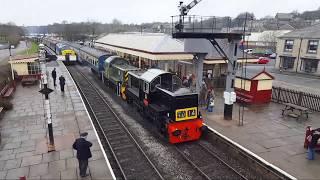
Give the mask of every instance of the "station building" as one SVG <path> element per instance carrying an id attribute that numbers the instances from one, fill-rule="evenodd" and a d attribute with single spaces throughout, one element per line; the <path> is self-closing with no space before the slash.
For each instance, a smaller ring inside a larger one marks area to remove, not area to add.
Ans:
<path id="1" fill-rule="evenodd" d="M 179 39 L 174 39 L 171 35 L 160 33 L 145 33 L 132 32 L 128 33 L 123 33 L 109 34 L 99 39 L 94 43 L 96 47 L 102 48 L 117 54 L 118 55 L 129 60 L 134 66 L 141 68 L 157 67 L 166 71 L 176 72 L 181 78 L 195 74 L 195 69 L 194 62 L 196 59 L 193 55 L 199 52 L 193 52 L 187 51 L 183 40 Z M 220 55 L 218 51 L 214 49 L 208 40 L 205 40 L 206 46 L 212 48 L 210 49 L 206 48 L 205 51 L 209 53 L 205 56 L 203 74 L 204 77 L 208 76 L 218 82 L 223 82 L 219 85 L 224 87 L 224 80 L 227 67 L 226 60 Z M 247 58 L 238 50 L 238 62 L 257 62 L 257 58 L 251 57 Z M 218 41 L 222 48 L 227 48 L 227 41 Z"/>
<path id="2" fill-rule="evenodd" d="M 9 62 L 16 76 L 20 79 L 26 78 L 28 77 L 32 77 L 36 79 L 39 79 L 41 75 L 41 73 L 38 55 L 36 54 L 32 55 L 18 55 L 13 57 Z"/>
<path id="3" fill-rule="evenodd" d="M 302 29 L 293 31 L 283 35 L 278 38 L 277 47 L 277 52 L 278 56 L 276 62 L 275 68 L 280 70 L 292 72 L 313 74 L 320 75 L 320 65 L 319 67 L 320 55 L 319 43 L 320 37 L 320 24 L 318 24 Z"/>

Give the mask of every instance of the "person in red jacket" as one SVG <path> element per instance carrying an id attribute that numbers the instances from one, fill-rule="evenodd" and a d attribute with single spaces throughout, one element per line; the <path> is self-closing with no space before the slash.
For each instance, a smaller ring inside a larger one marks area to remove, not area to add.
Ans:
<path id="1" fill-rule="evenodd" d="M 77 157 L 79 164 L 80 176 L 83 177 L 89 176 L 88 175 L 87 173 L 86 175 L 86 171 L 88 166 L 88 159 L 92 157 L 92 156 L 90 149 L 91 145 L 92 147 L 92 143 L 86 140 L 86 138 L 88 134 L 89 133 L 85 132 L 80 134 L 80 138 L 76 139 L 73 145 L 73 149 L 77 150 Z"/>

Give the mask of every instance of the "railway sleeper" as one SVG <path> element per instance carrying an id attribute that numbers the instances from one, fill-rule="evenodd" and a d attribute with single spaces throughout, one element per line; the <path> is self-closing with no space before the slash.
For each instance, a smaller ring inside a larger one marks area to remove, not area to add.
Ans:
<path id="1" fill-rule="evenodd" d="M 99 123 L 105 127 L 106 132 L 113 131 L 118 131 L 123 129 L 120 125 L 116 124 L 108 123 Z"/>
<path id="2" fill-rule="evenodd" d="M 108 118 L 107 119 L 106 114 L 100 113 L 99 114 L 95 113 L 96 117 L 99 119 L 107 121 L 113 120 L 116 118 Z"/>
<path id="3" fill-rule="evenodd" d="M 118 124 L 118 122 L 114 120 L 116 119 L 112 116 L 110 117 L 105 116 L 108 114 L 104 114 L 103 116 L 99 116 L 100 119 L 105 121 L 106 122 L 116 124 Z"/>
<path id="4" fill-rule="evenodd" d="M 127 139 L 124 140 L 112 142 L 110 142 L 111 145 L 124 144 L 130 143 L 131 141 Z"/>
<path id="5" fill-rule="evenodd" d="M 117 126 L 110 127 L 106 128 L 106 133 L 108 134 L 109 133 L 116 132 L 120 132 L 124 134 L 125 132 L 124 133 L 123 128 L 117 125 Z"/>
<path id="6" fill-rule="evenodd" d="M 129 137 L 125 134 L 121 136 L 117 136 L 110 138 L 112 139 L 109 139 L 110 142 L 114 141 L 118 141 L 124 139 L 128 139 Z"/>
<path id="7" fill-rule="evenodd" d="M 108 131 L 110 132 L 107 132 L 107 135 L 110 136 L 119 135 L 123 133 L 123 132 L 118 131 L 112 132 Z"/>
<path id="8" fill-rule="evenodd" d="M 149 170 L 146 170 L 142 172 L 137 172 L 131 175 L 127 176 L 127 179 L 158 179 L 154 177 L 158 177 L 157 176 L 153 171 Z"/>
<path id="9" fill-rule="evenodd" d="M 135 148 L 135 145 L 131 144 L 126 144 L 128 145 L 123 145 L 116 147 L 112 148 L 115 150 L 119 150 L 128 149 Z"/>

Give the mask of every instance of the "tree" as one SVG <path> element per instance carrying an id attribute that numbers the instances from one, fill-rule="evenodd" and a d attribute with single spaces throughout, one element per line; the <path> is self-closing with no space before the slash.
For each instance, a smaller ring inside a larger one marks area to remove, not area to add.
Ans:
<path id="1" fill-rule="evenodd" d="M 246 12 L 242 12 L 244 13 L 240 13 L 232 22 L 232 25 L 235 27 L 240 27 L 244 26 L 245 22 L 248 21 L 246 22 L 253 20 L 255 20 L 256 19 L 254 14 L 252 13 Z"/>
<path id="2" fill-rule="evenodd" d="M 112 20 L 112 24 L 117 25 L 121 25 L 123 23 L 121 21 L 115 18 Z"/>

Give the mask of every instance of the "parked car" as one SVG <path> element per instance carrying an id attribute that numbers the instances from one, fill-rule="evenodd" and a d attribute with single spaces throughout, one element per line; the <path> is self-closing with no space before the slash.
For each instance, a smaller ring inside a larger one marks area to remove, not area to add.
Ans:
<path id="1" fill-rule="evenodd" d="M 259 58 L 257 63 L 260 64 L 265 64 L 269 63 L 270 59 L 265 57 L 261 57 Z"/>
<path id="2" fill-rule="evenodd" d="M 269 57 L 269 58 L 274 59 L 276 59 L 277 55 L 276 53 L 272 53 Z"/>
<path id="3" fill-rule="evenodd" d="M 245 49 L 244 52 L 248 54 L 252 54 L 253 53 L 253 49 Z"/>

